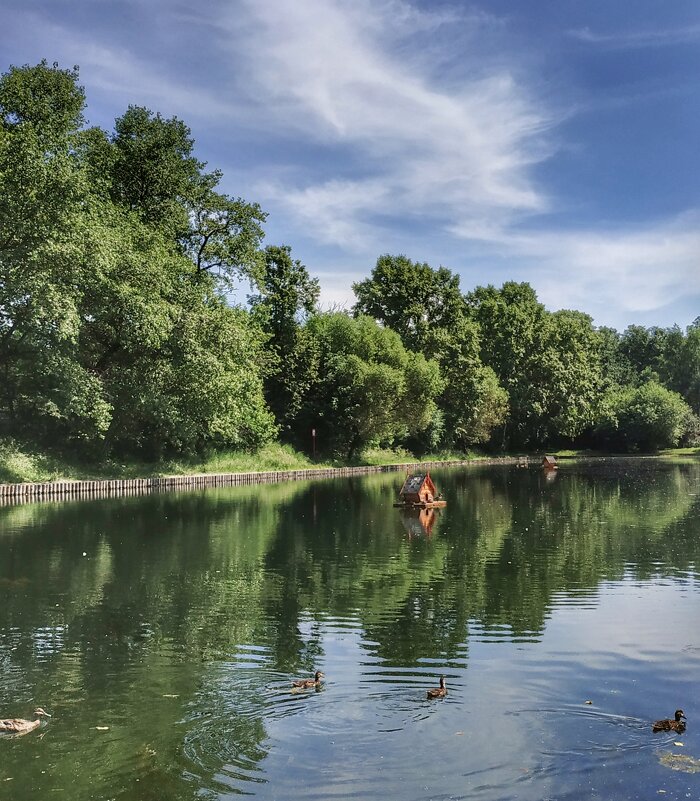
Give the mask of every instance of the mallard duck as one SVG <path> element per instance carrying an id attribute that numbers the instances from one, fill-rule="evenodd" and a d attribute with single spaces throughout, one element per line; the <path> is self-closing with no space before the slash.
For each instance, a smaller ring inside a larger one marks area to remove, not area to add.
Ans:
<path id="1" fill-rule="evenodd" d="M 317 687 L 321 684 L 320 679 L 324 677 L 324 673 L 320 671 L 316 671 L 313 679 L 306 679 L 296 680 L 292 682 L 292 687 L 304 689 Z"/>
<path id="2" fill-rule="evenodd" d="M 674 731 L 682 734 L 686 730 L 685 715 L 683 710 L 678 709 L 675 713 L 675 720 L 665 719 L 656 721 L 653 725 L 653 732 L 666 731 Z"/>
<path id="3" fill-rule="evenodd" d="M 447 690 L 445 684 L 445 677 L 441 675 L 440 682 L 440 687 L 427 690 L 427 699 L 431 699 L 445 697 L 447 694 Z"/>
<path id="4" fill-rule="evenodd" d="M 33 720 L 17 719 L 0 719 L 0 732 L 8 734 L 27 734 L 40 726 L 42 717 L 52 717 L 40 707 L 35 709 L 34 713 L 35 719 Z"/>

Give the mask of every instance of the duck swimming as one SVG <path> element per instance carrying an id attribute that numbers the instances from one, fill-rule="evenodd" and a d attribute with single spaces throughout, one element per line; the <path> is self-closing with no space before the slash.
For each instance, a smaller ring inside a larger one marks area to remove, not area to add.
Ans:
<path id="1" fill-rule="evenodd" d="M 37 707 L 34 712 L 35 720 L 17 719 L 0 719 L 0 733 L 20 735 L 28 733 L 41 726 L 41 717 L 52 717 L 41 708 Z"/>
<path id="2" fill-rule="evenodd" d="M 313 679 L 306 679 L 296 680 L 292 682 L 292 687 L 304 689 L 317 687 L 321 684 L 320 679 L 324 677 L 324 673 L 320 671 L 316 671 Z"/>
<path id="3" fill-rule="evenodd" d="M 437 688 L 427 690 L 427 699 L 432 699 L 444 697 L 447 695 L 447 689 L 445 685 L 445 677 L 441 675 L 440 682 L 440 686 Z"/>
<path id="4" fill-rule="evenodd" d="M 675 720 L 665 719 L 654 722 L 653 727 L 653 732 L 668 731 L 674 731 L 682 734 L 686 728 L 686 718 L 683 710 L 678 709 L 675 713 Z"/>

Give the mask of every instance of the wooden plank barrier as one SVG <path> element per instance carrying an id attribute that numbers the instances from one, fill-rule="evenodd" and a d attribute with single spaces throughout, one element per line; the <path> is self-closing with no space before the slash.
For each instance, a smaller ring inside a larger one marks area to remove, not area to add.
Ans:
<path id="1" fill-rule="evenodd" d="M 238 473 L 204 474 L 185 476 L 169 476 L 134 479 L 90 480 L 29 483 L 0 484 L 0 505 L 31 502 L 43 499 L 60 500 L 75 498 L 111 497 L 172 491 L 202 489 L 217 487 L 341 477 L 379 473 L 416 471 L 445 467 L 505 464 L 517 461 L 513 458 L 504 457 L 493 459 L 414 463 L 334 468 L 308 468 L 296 470 L 269 471 Z"/>

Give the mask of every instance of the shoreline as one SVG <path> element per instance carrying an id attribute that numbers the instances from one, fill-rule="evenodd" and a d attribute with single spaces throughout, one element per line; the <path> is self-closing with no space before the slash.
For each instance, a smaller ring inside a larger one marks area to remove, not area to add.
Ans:
<path id="1" fill-rule="evenodd" d="M 382 473 L 403 472 L 465 466 L 509 465 L 518 463 L 519 456 L 506 456 L 494 457 L 487 456 L 461 460 L 417 461 L 389 464 L 242 472 L 208 473 L 125 479 L 66 480 L 42 482 L 0 483 L 0 506 L 28 503 L 51 500 L 55 501 L 119 497 L 201 489 L 306 480 Z M 562 461 L 611 458 L 618 459 L 657 459 L 666 457 L 659 455 L 611 455 L 562 457 Z M 539 467 L 539 456 L 533 456 L 529 458 L 529 467 Z"/>

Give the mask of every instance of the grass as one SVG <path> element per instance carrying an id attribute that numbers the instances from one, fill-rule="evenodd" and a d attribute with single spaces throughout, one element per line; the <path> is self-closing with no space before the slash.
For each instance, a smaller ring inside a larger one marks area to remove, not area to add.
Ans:
<path id="1" fill-rule="evenodd" d="M 142 478 L 162 476 L 287 470 L 346 466 L 351 462 L 340 460 L 315 461 L 287 445 L 272 443 L 253 453 L 231 451 L 217 452 L 201 458 L 188 458 L 164 460 L 156 463 L 137 461 L 109 461 L 90 463 L 75 458 L 63 457 L 19 444 L 11 439 L 0 440 L 0 483 L 45 482 L 63 480 Z M 357 459 L 352 460 L 351 465 L 380 465 L 421 461 L 411 453 L 402 449 L 389 449 L 371 448 L 363 451 Z M 422 461 L 446 461 L 476 458 L 473 454 L 443 452 L 422 456 Z"/>
<path id="2" fill-rule="evenodd" d="M 109 461 L 90 463 L 75 458 L 63 457 L 19 444 L 11 439 L 0 439 L 0 483 L 43 482 L 62 480 L 141 478 L 174 475 L 268 471 L 338 467 L 351 465 L 380 465 L 415 462 L 453 461 L 478 460 L 485 455 L 472 451 L 466 452 L 442 451 L 424 455 L 420 459 L 404 449 L 368 448 L 352 461 L 336 460 L 316 461 L 287 445 L 272 443 L 253 453 L 231 451 L 217 452 L 201 458 L 188 458 L 165 460 L 155 463 L 136 461 Z M 665 449 L 657 455 L 667 459 L 687 459 L 700 457 L 700 447 Z M 586 450 L 562 449 L 550 452 L 558 458 L 604 455 Z"/>

